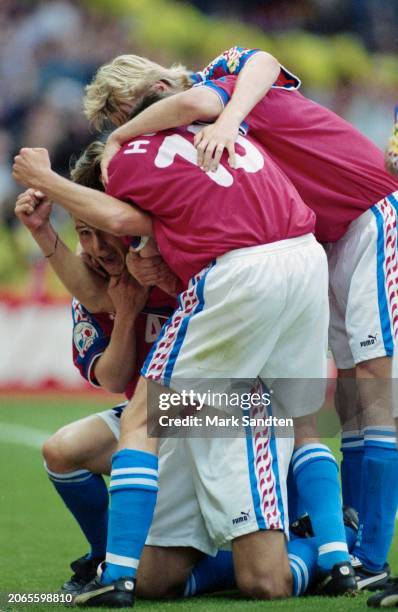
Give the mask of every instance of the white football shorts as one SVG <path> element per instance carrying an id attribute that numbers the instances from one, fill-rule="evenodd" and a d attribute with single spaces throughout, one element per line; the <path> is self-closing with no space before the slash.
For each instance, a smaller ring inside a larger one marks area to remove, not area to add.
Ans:
<path id="1" fill-rule="evenodd" d="M 203 437 L 186 439 L 186 446 L 193 474 L 196 494 L 208 533 L 216 548 L 226 548 L 237 537 L 263 530 L 277 530 L 284 531 L 287 538 L 289 529 L 286 485 L 289 466 L 294 445 L 293 429 L 289 436 L 276 435 L 274 427 L 261 425 L 245 425 L 235 438 L 218 437 Z M 261 416 L 273 415 L 270 406 L 263 409 Z M 258 416 L 260 412 L 255 409 L 250 411 L 250 417 Z"/>
<path id="2" fill-rule="evenodd" d="M 217 553 L 217 549 L 210 539 L 200 508 L 195 489 L 192 469 L 187 454 L 185 446 L 186 439 L 168 438 L 160 441 L 159 456 L 159 488 L 153 521 L 146 543 L 153 546 L 172 547 L 191 547 L 213 556 Z M 120 416 L 128 401 L 113 408 L 96 414 L 108 425 L 117 440 L 120 436 Z"/>
<path id="3" fill-rule="evenodd" d="M 327 289 L 328 282 L 327 262 L 324 250 L 316 241 L 312 233 L 304 236 L 265 245 L 235 250 L 220 257 L 194 277 L 185 291 L 179 297 L 179 305 L 174 314 L 164 326 L 142 369 L 142 376 L 181 392 L 185 389 L 184 379 L 195 380 L 195 392 L 208 390 L 208 379 L 219 379 L 215 391 L 229 392 L 234 379 L 254 379 L 258 377 L 274 389 L 279 404 L 288 416 L 302 416 L 317 411 L 323 403 L 327 373 L 327 335 L 329 312 Z M 318 384 L 308 384 L 308 379 L 318 379 Z"/>
<path id="4" fill-rule="evenodd" d="M 398 331 L 398 273 L 397 228 L 398 191 L 381 200 L 351 223 L 346 234 L 337 242 L 326 246 L 329 265 L 330 288 L 330 319 L 329 342 L 337 367 L 343 369 L 353 368 L 356 364 L 375 358 L 393 355 L 395 341 Z"/>

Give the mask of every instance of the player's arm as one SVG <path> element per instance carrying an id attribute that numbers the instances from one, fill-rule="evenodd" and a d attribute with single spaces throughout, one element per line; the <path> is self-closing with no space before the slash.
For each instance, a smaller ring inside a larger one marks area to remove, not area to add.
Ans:
<path id="1" fill-rule="evenodd" d="M 108 291 L 116 311 L 113 328 L 109 343 L 105 350 L 94 363 L 93 372 L 95 378 L 101 386 L 111 392 L 123 392 L 132 378 L 136 363 L 135 329 L 137 317 L 145 305 L 148 297 L 148 289 L 140 286 L 126 271 L 120 278 L 112 277 L 110 281 Z"/>
<path id="2" fill-rule="evenodd" d="M 123 143 L 140 135 L 190 124 L 199 120 L 208 122 L 216 119 L 222 111 L 223 107 L 218 99 L 211 100 L 201 89 L 192 88 L 186 91 L 172 95 L 152 104 L 147 108 L 126 123 L 114 130 L 109 136 L 101 160 L 102 179 L 106 185 L 108 181 L 108 167 L 111 160 L 120 149 Z"/>
<path id="3" fill-rule="evenodd" d="M 224 149 L 228 150 L 230 166 L 234 167 L 236 162 L 234 144 L 238 135 L 240 125 L 255 106 L 268 92 L 278 77 L 280 70 L 280 66 L 277 60 L 268 53 L 259 51 L 252 55 L 240 70 L 233 93 L 229 102 L 223 109 L 216 121 L 211 125 L 204 127 L 195 137 L 194 143 L 198 151 L 198 165 L 205 171 L 216 171 Z"/>
<path id="4" fill-rule="evenodd" d="M 50 214 L 52 205 L 51 201 L 39 192 L 29 189 L 18 197 L 15 208 L 15 213 L 21 222 L 29 231 L 56 274 L 69 293 L 74 296 L 92 312 L 99 312 L 112 310 L 113 306 L 107 291 L 107 281 L 89 268 L 82 259 L 70 250 L 59 237 L 52 226 L 50 220 Z"/>
<path id="5" fill-rule="evenodd" d="M 198 148 L 198 164 L 205 170 L 216 169 L 224 148 L 228 148 L 230 165 L 235 165 L 234 143 L 237 137 L 240 124 L 253 108 L 266 94 L 276 80 L 280 71 L 280 65 L 273 56 L 265 52 L 257 51 L 248 57 L 249 61 L 243 62 L 243 52 L 239 58 L 239 63 L 230 69 L 230 74 L 238 74 L 237 83 L 229 104 L 224 108 L 222 104 L 212 103 L 206 107 L 207 101 L 200 87 L 177 94 L 153 104 L 138 115 L 112 132 L 108 138 L 101 164 L 103 179 L 107 182 L 107 169 L 110 161 L 125 141 L 140 135 L 189 124 L 195 121 L 216 121 L 212 126 L 208 126 L 196 135 L 195 144 Z M 214 159 L 210 164 L 213 153 Z"/>
<path id="6" fill-rule="evenodd" d="M 141 235 L 152 236 L 152 222 L 150 216 L 132 205 L 128 204 L 99 191 L 74 183 L 52 171 L 50 161 L 47 150 L 42 148 L 23 148 L 14 160 L 13 173 L 14 178 L 23 185 L 43 192 L 50 198 L 55 201 L 74 216 L 103 231 L 116 235 Z"/>

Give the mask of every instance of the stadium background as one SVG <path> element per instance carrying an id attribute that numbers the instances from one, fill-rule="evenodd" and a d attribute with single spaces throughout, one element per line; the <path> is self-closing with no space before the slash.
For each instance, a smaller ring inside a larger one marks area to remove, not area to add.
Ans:
<path id="1" fill-rule="evenodd" d="M 233 44 L 266 49 L 302 79 L 304 93 L 344 116 L 383 149 L 391 129 L 393 107 L 397 101 L 398 79 L 397 39 L 398 23 L 398 0 L 198 0 L 191 2 L 164 0 L 57 0 L 29 1 L 1 0 L 0 7 L 0 326 L 2 348 L 0 354 L 0 454 L 1 468 L 0 519 L 0 591 L 54 591 L 68 574 L 67 563 L 84 552 L 83 541 L 45 479 L 38 450 L 45 436 L 63 424 L 118 401 L 109 395 L 92 389 L 80 379 L 71 362 L 71 321 L 68 297 L 26 231 L 13 216 L 14 199 L 21 189 L 11 179 L 12 158 L 21 146 L 42 146 L 48 148 L 55 170 L 67 176 L 70 156 L 79 152 L 92 138 L 80 107 L 84 88 L 98 66 L 119 54 L 131 52 L 147 56 L 166 65 L 179 61 L 196 70 Z M 229 607 L 256 609 L 262 604 L 212 599 L 155 606 L 161 609 L 221 609 Z M 69 217 L 55 208 L 54 223 L 70 247 L 76 242 Z M 319 609 L 319 599 L 302 602 L 270 604 L 267 608 Z M 363 598 L 330 604 L 337 611 L 363 608 Z M 337 439 L 332 443 L 337 451 Z"/>

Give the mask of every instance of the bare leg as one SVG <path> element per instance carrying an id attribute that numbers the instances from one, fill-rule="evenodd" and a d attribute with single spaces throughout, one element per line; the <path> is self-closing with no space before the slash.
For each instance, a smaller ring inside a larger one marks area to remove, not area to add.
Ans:
<path id="1" fill-rule="evenodd" d="M 292 578 L 289 565 L 284 534 L 279 531 L 259 531 L 234 539 L 233 544 L 233 555 L 236 579 L 238 587 L 244 595 L 254 598 L 267 600 L 290 597 L 292 593 Z"/>
<path id="2" fill-rule="evenodd" d="M 192 548 L 145 546 L 142 556 L 137 576 L 137 593 L 139 597 L 148 599 L 155 598 L 173 598 L 182 596 L 189 576 L 194 566 L 202 557 L 202 553 L 197 550 Z"/>

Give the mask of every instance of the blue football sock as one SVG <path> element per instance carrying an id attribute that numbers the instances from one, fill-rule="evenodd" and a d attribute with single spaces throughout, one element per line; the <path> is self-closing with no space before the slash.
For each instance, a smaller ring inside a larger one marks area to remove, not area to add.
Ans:
<path id="1" fill-rule="evenodd" d="M 228 551 L 219 551 L 215 557 L 205 556 L 194 568 L 188 580 L 184 593 L 185 598 L 197 595 L 236 588 L 232 553 Z M 318 551 L 315 538 L 297 538 L 287 543 L 289 563 L 293 579 L 293 595 L 298 596 L 304 594 L 316 576 Z"/>
<path id="2" fill-rule="evenodd" d="M 49 477 L 63 501 L 78 523 L 91 547 L 90 556 L 94 558 L 105 558 L 108 520 L 108 491 L 103 477 L 92 473 L 86 470 L 79 470 L 67 473 L 57 473 L 50 470 L 45 466 Z"/>
<path id="3" fill-rule="evenodd" d="M 318 548 L 318 566 L 323 570 L 328 571 L 337 563 L 349 561 L 349 557 L 343 520 L 340 495 L 340 487 L 338 475 L 338 466 L 329 448 L 321 443 L 303 445 L 294 451 L 292 459 L 292 465 L 298 491 L 304 506 L 310 517 Z"/>
<path id="4" fill-rule="evenodd" d="M 292 467 L 292 463 L 290 463 L 288 472 L 287 481 L 287 493 L 288 507 L 289 523 L 292 523 L 302 516 L 305 512 L 302 505 L 297 489 L 296 482 L 294 476 Z"/>
<path id="5" fill-rule="evenodd" d="M 190 597 L 201 594 L 208 593 L 236 588 L 232 552 L 220 550 L 215 557 L 206 556 L 197 563 L 189 577 L 184 592 L 184 597 Z"/>
<path id="6" fill-rule="evenodd" d="M 315 538 L 296 538 L 289 541 L 287 545 L 289 563 L 293 579 L 293 595 L 296 596 L 304 595 L 309 587 L 315 579 L 317 572 L 318 546 Z"/>
<path id="7" fill-rule="evenodd" d="M 358 534 L 358 532 L 350 527 L 346 526 L 345 527 L 345 531 L 346 539 L 348 550 L 351 554 L 355 546 L 357 540 Z"/>
<path id="8" fill-rule="evenodd" d="M 362 465 L 364 449 L 364 441 L 363 432 L 357 430 L 355 431 L 347 431 L 342 433 L 342 438 L 341 449 L 342 455 L 341 474 L 343 501 L 344 506 L 349 506 L 359 511 L 361 492 Z"/>
<path id="9" fill-rule="evenodd" d="M 360 525 L 358 540 L 352 553 L 358 557 L 366 568 L 376 572 L 382 570 L 387 558 L 393 536 L 398 502 L 398 452 L 396 448 L 396 436 L 394 427 L 372 427 L 364 428 L 364 453 L 362 473 L 362 493 L 359 511 Z"/>
<path id="10" fill-rule="evenodd" d="M 123 449 L 113 455 L 110 486 L 111 506 L 108 530 L 108 536 L 106 558 L 106 566 L 101 577 L 101 582 L 106 585 L 122 577 L 135 577 L 142 552 L 152 521 L 157 497 L 158 483 L 158 457 L 153 454 L 141 451 Z"/>

